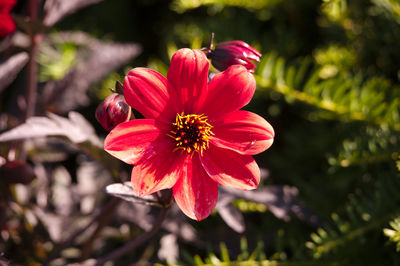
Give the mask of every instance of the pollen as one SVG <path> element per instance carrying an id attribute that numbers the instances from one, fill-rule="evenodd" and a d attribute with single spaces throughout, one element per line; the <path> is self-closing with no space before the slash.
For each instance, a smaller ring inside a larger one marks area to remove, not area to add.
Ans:
<path id="1" fill-rule="evenodd" d="M 176 148 L 173 150 L 183 150 L 192 155 L 196 152 L 200 152 L 202 154 L 209 146 L 209 140 L 212 135 L 215 135 L 211 132 L 212 127 L 207 121 L 208 117 L 204 115 L 190 114 L 186 115 L 183 113 L 176 115 L 176 119 L 174 123 L 172 123 L 172 129 L 168 135 L 170 137 L 175 140 L 176 144 Z"/>

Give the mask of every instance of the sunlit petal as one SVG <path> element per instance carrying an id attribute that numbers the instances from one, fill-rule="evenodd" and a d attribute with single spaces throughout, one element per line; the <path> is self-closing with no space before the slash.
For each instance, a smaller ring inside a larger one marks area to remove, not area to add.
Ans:
<path id="1" fill-rule="evenodd" d="M 229 114 L 224 117 L 215 124 L 213 130 L 214 135 L 210 141 L 217 146 L 235 151 L 242 154 L 250 155 L 254 155 L 262 152 L 269 148 L 272 145 L 274 136 L 274 131 L 271 125 L 263 118 L 255 113 L 244 111 L 237 111 Z"/>
<path id="2" fill-rule="evenodd" d="M 173 188 L 174 199 L 180 208 L 188 217 L 200 221 L 207 217 L 212 211 L 217 203 L 218 195 L 218 188 L 217 183 L 210 178 L 204 170 L 199 160 L 196 154 L 193 159 L 187 158 L 182 166 L 179 178 Z"/>
<path id="3" fill-rule="evenodd" d="M 212 179 L 220 185 L 245 190 L 255 189 L 258 185 L 260 180 L 260 171 L 258 166 L 252 156 L 246 155 L 242 155 L 232 151 L 212 146 L 200 158 L 206 172 Z"/>

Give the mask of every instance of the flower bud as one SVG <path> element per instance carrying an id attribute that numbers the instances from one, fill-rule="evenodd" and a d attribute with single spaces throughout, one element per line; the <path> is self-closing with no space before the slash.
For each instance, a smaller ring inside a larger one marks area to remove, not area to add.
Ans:
<path id="1" fill-rule="evenodd" d="M 17 1 L 15 0 L 0 0 L 0 13 L 9 13 L 13 8 L 16 4 Z"/>
<path id="2" fill-rule="evenodd" d="M 220 43 L 216 46 L 215 50 L 210 51 L 208 56 L 211 58 L 212 65 L 219 70 L 222 71 L 226 70 L 229 66 L 238 64 L 243 66 L 247 68 L 249 72 L 254 73 L 255 64 L 250 61 L 251 60 L 258 62 L 260 62 L 261 53 L 254 48 L 248 44 L 242 41 L 237 40 L 235 41 L 229 41 Z"/>
<path id="3" fill-rule="evenodd" d="M 99 123 L 108 131 L 110 131 L 120 123 L 125 122 L 129 120 L 131 116 L 131 108 L 126 102 L 123 95 L 116 93 L 112 93 L 97 107 L 95 115 Z"/>
<path id="4" fill-rule="evenodd" d="M 6 37 L 14 32 L 16 28 L 15 23 L 11 15 L 9 14 L 4 14 L 0 13 L 0 38 Z"/>
<path id="5" fill-rule="evenodd" d="M 16 183 L 24 184 L 28 184 L 37 177 L 36 176 L 33 169 L 30 165 L 23 161 L 9 161 L 4 164 L 5 165 L 0 166 L 0 182 L 7 184 L 18 184 Z"/>
<path id="6" fill-rule="evenodd" d="M 10 13 L 10 12 L 15 5 L 16 4 L 16 0 L 0 0 L 0 38 L 6 37 L 6 36 L 11 34 L 15 31 L 16 27 L 14 20 Z"/>

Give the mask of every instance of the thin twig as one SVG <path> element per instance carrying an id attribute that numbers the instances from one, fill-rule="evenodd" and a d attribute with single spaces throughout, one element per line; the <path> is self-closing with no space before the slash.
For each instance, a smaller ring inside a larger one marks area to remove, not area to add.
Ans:
<path id="1" fill-rule="evenodd" d="M 88 229 L 101 218 L 104 214 L 108 212 L 111 207 L 115 208 L 121 201 L 119 198 L 114 197 L 98 214 L 94 216 L 92 220 L 85 226 L 76 232 L 72 235 L 60 246 L 49 256 L 43 264 L 44 266 L 49 265 L 50 262 L 59 256 L 60 253 L 65 249 L 69 247 L 74 243 L 75 239 L 83 233 Z"/>
<path id="2" fill-rule="evenodd" d="M 37 50 L 37 45 L 35 41 L 33 36 L 31 39 L 31 45 L 29 50 L 28 73 L 27 81 L 26 102 L 26 106 L 25 119 L 27 119 L 32 116 L 34 115 L 35 109 L 36 100 L 37 82 L 37 65 L 35 61 L 36 54 Z"/>
<path id="3" fill-rule="evenodd" d="M 161 227 L 162 223 L 166 217 L 168 212 L 168 208 L 162 208 L 160 213 L 156 221 L 151 230 L 141 235 L 137 238 L 128 243 L 120 248 L 103 257 L 103 258 L 98 259 L 95 265 L 98 266 L 102 265 L 108 261 L 113 260 L 121 256 L 140 245 L 151 238 Z"/>
<path id="4" fill-rule="evenodd" d="M 82 260 L 87 259 L 92 251 L 94 242 L 100 234 L 103 229 L 109 222 L 113 216 L 114 212 L 116 208 L 121 202 L 121 200 L 115 200 L 113 199 L 105 210 L 99 218 L 97 226 L 95 230 L 91 236 L 86 242 L 82 248 L 81 257 Z"/>
<path id="5" fill-rule="evenodd" d="M 29 51 L 29 58 L 27 70 L 28 71 L 27 76 L 27 82 L 26 101 L 25 120 L 34 115 L 36 102 L 37 86 L 37 71 L 38 67 L 36 61 L 36 56 L 38 48 L 38 44 L 41 39 L 41 33 L 37 33 L 32 29 L 28 29 L 30 30 L 29 35 L 30 35 L 31 43 Z M 29 0 L 29 15 L 31 21 L 36 21 L 38 17 L 38 11 L 41 0 Z"/>

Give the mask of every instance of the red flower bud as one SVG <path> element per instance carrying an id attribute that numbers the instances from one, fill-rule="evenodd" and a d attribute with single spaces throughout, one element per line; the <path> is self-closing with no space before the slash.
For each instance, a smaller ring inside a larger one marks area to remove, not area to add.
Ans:
<path id="1" fill-rule="evenodd" d="M 110 131 L 120 123 L 125 122 L 129 120 L 131 116 L 131 108 L 126 102 L 123 95 L 116 93 L 112 93 L 97 107 L 95 115 L 99 123 L 108 131 Z"/>
<path id="2" fill-rule="evenodd" d="M 19 183 L 24 184 L 29 184 L 36 177 L 33 169 L 30 165 L 25 162 L 21 161 L 9 161 L 0 167 L 0 182 L 2 182 L 6 184 L 15 184 Z"/>
<path id="3" fill-rule="evenodd" d="M 215 50 L 210 51 L 209 57 L 211 58 L 212 65 L 216 68 L 221 71 L 225 70 L 232 65 L 237 65 L 237 64 L 245 66 L 249 72 L 254 73 L 254 69 L 256 66 L 249 60 L 253 60 L 257 62 L 260 62 L 261 53 L 254 48 L 248 44 L 242 41 L 237 40 L 235 41 L 229 41 L 221 43 L 216 46 Z"/>
<path id="4" fill-rule="evenodd" d="M 2 38 L 7 36 L 11 34 L 15 31 L 16 27 L 15 23 L 11 15 L 9 14 L 1 14 L 0 12 L 0 38 Z"/>
<path id="5" fill-rule="evenodd" d="M 0 13 L 9 13 L 15 5 L 17 1 L 15 0 L 0 0 Z"/>
<path id="6" fill-rule="evenodd" d="M 2 38 L 14 32 L 16 28 L 16 26 L 13 18 L 9 13 L 12 9 L 16 3 L 16 0 L 0 0 L 0 38 Z"/>

